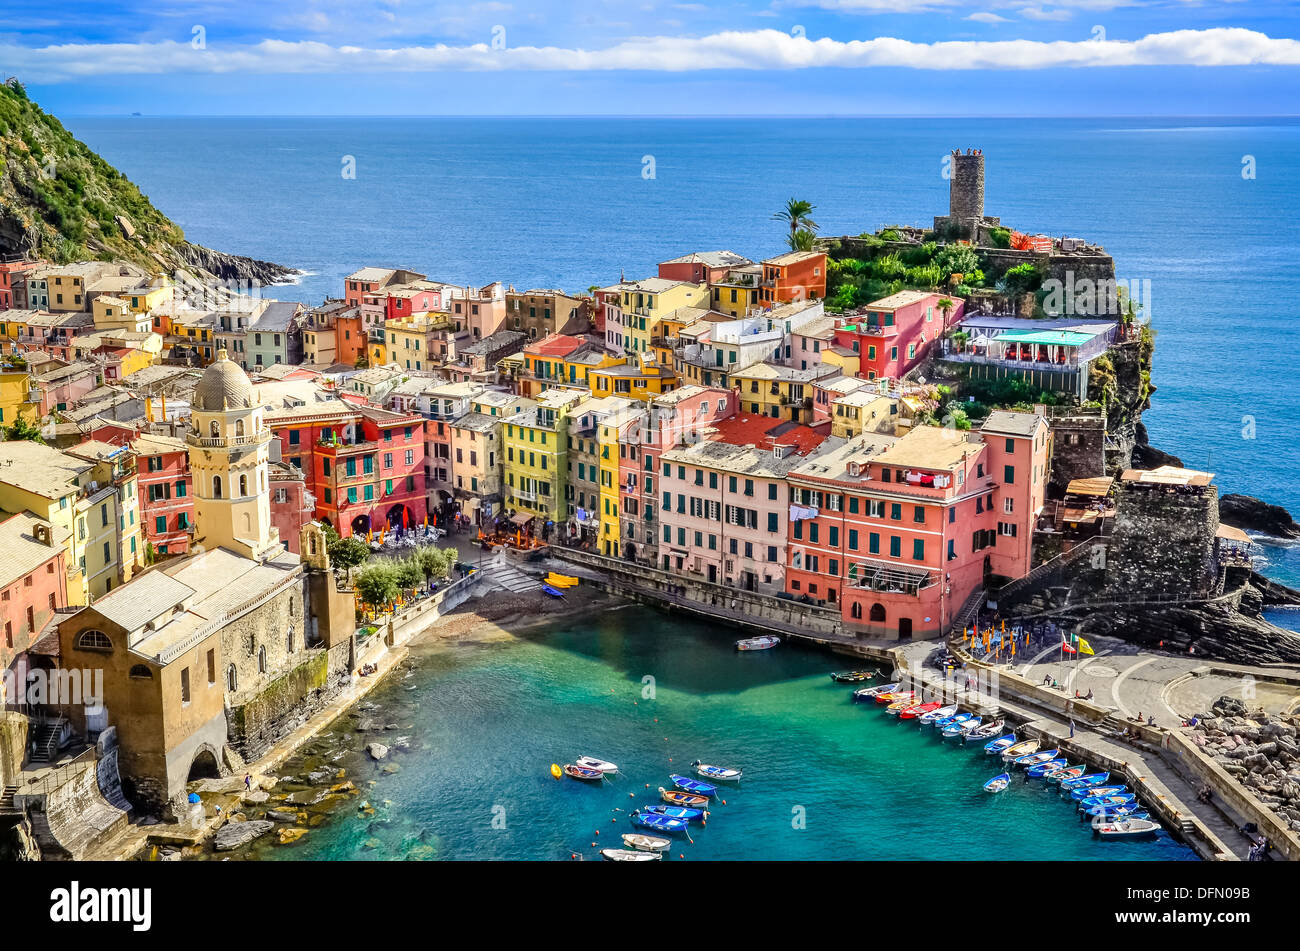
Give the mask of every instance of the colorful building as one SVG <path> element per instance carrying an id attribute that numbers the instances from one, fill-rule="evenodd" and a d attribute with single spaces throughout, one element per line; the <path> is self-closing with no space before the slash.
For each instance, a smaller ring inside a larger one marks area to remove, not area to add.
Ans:
<path id="1" fill-rule="evenodd" d="M 21 698 L 5 695 L 7 681 L 20 686 L 27 684 L 26 652 L 35 644 L 46 625 L 56 616 L 56 612 L 69 604 L 67 583 L 68 577 L 66 561 L 67 530 L 25 512 L 10 515 L 0 522 L 0 671 L 12 677 L 0 677 L 0 709 L 22 703 Z"/>
<path id="2" fill-rule="evenodd" d="M 904 290 L 869 304 L 855 322 L 842 324 L 835 330 L 835 343 L 859 355 L 861 375 L 868 379 L 900 378 L 921 362 L 946 331 L 960 322 L 964 312 L 964 301 L 934 292 Z"/>
<path id="3" fill-rule="evenodd" d="M 513 523 L 522 530 L 546 538 L 552 527 L 567 518 L 566 500 L 570 417 L 575 407 L 587 397 L 577 390 L 551 389 L 539 394 L 536 407 L 505 419 L 504 503 Z"/>
<path id="4" fill-rule="evenodd" d="M 146 543 L 156 555 L 177 555 L 189 551 L 194 525 L 193 486 L 186 445 L 182 439 L 159 434 L 143 433 L 130 442 L 131 448 L 137 455 L 137 479 L 140 502 L 140 519 Z"/>
<path id="5" fill-rule="evenodd" d="M 805 251 L 792 251 L 763 261 L 759 299 L 764 306 L 825 297 L 827 274 L 827 258 L 825 252 Z"/>

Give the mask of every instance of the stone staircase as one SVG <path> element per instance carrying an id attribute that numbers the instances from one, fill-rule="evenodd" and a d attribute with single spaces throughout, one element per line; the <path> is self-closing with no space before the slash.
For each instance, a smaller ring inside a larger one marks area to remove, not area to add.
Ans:
<path id="1" fill-rule="evenodd" d="M 503 561 L 499 563 L 494 563 L 487 569 L 489 585 L 513 593 L 521 593 L 540 590 L 541 584 L 539 579 L 528 574 L 518 566 Z"/>
<path id="2" fill-rule="evenodd" d="M 52 763 L 57 759 L 60 746 L 60 738 L 67 721 L 61 716 L 56 718 L 39 721 L 33 741 L 33 747 L 28 761 L 33 764 Z"/>
<path id="3" fill-rule="evenodd" d="M 6 785 L 0 792 L 0 815 L 13 815 L 21 812 L 15 802 L 15 796 L 19 788 L 17 785 Z"/>

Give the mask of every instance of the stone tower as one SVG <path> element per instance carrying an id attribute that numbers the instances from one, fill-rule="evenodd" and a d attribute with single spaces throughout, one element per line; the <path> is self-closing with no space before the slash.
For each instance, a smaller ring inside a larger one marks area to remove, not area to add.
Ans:
<path id="1" fill-rule="evenodd" d="M 984 216 L 984 157 L 981 149 L 968 149 L 964 152 L 955 149 L 950 154 L 948 168 L 950 187 L 948 216 L 936 216 L 934 228 L 940 237 L 979 240 L 981 227 L 991 227 L 999 225 L 999 219 Z"/>
<path id="2" fill-rule="evenodd" d="M 191 430 L 186 437 L 194 487 L 197 536 L 206 548 L 224 547 L 246 557 L 261 560 L 281 550 L 280 539 L 270 517 L 268 468 L 271 434 L 264 419 L 264 411 L 246 373 L 220 349 L 216 361 L 205 370 L 193 393 L 191 409 Z"/>

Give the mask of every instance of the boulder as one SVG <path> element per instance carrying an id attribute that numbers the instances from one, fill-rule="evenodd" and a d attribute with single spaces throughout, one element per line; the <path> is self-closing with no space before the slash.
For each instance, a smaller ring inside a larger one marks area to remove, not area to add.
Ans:
<path id="1" fill-rule="evenodd" d="M 216 834 L 213 840 L 213 846 L 216 851 L 227 851 L 235 849 L 248 843 L 271 831 L 274 826 L 274 822 L 263 820 L 255 820 L 240 822 L 231 822 L 221 828 Z"/>
<path id="2" fill-rule="evenodd" d="M 367 745 L 366 750 L 370 757 L 377 761 L 385 759 L 389 753 L 389 748 L 381 743 L 376 742 Z"/>
<path id="3" fill-rule="evenodd" d="M 298 817 L 296 813 L 282 810 L 268 810 L 265 815 L 267 819 L 278 822 L 295 823 Z"/>
<path id="4" fill-rule="evenodd" d="M 1300 538 L 1300 527 L 1286 510 L 1280 506 L 1270 504 L 1253 497 L 1237 494 L 1227 494 L 1219 498 L 1219 517 L 1221 522 L 1247 531 L 1253 531 L 1279 538 L 1290 539 Z"/>

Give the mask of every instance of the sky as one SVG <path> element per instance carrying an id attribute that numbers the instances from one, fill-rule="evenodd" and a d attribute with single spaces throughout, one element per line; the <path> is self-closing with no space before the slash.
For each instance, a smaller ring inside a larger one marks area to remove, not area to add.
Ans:
<path id="1" fill-rule="evenodd" d="M 1294 0 L 718 0 L 702 3 L 671 0 L 541 0 L 537 2 L 414 0 L 172 0 L 168 1 L 6 0 L 0 11 L 0 73 L 21 79 L 35 100 L 59 115 L 663 115 L 894 115 L 963 116 L 1292 115 L 1300 98 L 1300 5 Z"/>

